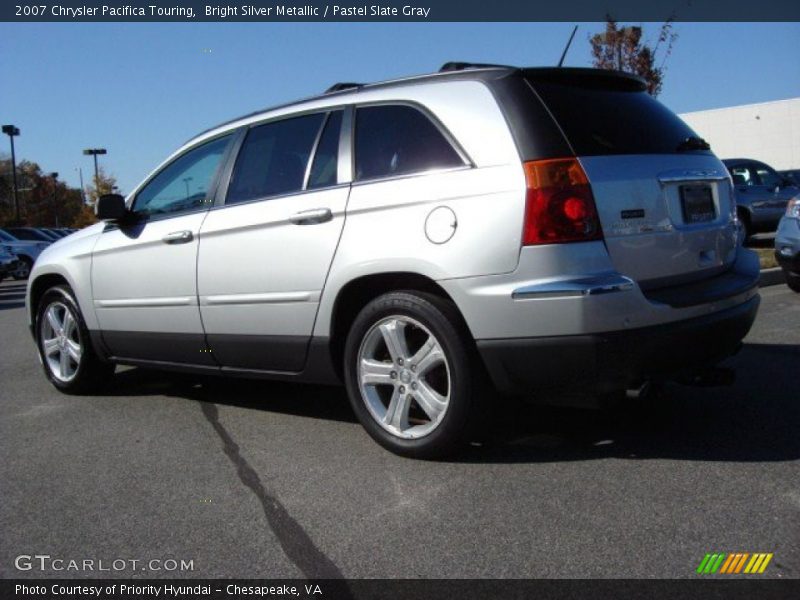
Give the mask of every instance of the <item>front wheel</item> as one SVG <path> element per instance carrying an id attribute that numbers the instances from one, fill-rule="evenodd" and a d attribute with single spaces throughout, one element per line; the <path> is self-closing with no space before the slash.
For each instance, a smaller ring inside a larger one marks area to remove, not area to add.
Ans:
<path id="1" fill-rule="evenodd" d="M 348 336 L 345 351 L 345 379 L 351 404 L 362 425 L 377 442 L 397 454 L 419 458 L 434 458 L 444 456 L 458 449 L 471 432 L 485 388 L 481 365 L 474 349 L 474 345 L 452 304 L 436 296 L 419 292 L 392 292 L 376 298 L 359 313 Z"/>
<path id="2" fill-rule="evenodd" d="M 68 393 L 86 393 L 96 390 L 113 374 L 114 365 L 102 362 L 95 353 L 89 340 L 89 333 L 77 303 L 70 288 L 65 285 L 53 286 L 45 292 L 39 304 L 36 321 L 36 340 L 45 373 L 52 384 L 61 391 Z"/>

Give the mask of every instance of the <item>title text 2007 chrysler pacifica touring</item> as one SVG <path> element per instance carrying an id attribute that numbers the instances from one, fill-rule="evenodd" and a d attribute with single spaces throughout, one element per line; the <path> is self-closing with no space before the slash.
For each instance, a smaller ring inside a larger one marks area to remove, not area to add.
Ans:
<path id="1" fill-rule="evenodd" d="M 439 73 L 371 85 L 338 84 L 320 96 L 243 117 L 200 134 L 174 153 L 125 199 L 110 194 L 98 202 L 99 223 L 50 246 L 35 264 L 26 292 L 30 324 L 48 379 L 64 392 L 85 392 L 113 372 L 115 363 L 322 383 L 345 382 L 354 411 L 370 435 L 394 452 L 419 457 L 436 456 L 455 449 L 480 422 L 478 406 L 491 387 L 505 393 L 572 398 L 571 389 L 602 395 L 641 386 L 645 381 L 701 371 L 736 351 L 751 325 L 758 307 L 756 256 L 740 246 L 732 183 L 724 166 L 687 125 L 646 93 L 642 80 L 622 73 L 570 68 L 519 68 L 449 63 Z"/>

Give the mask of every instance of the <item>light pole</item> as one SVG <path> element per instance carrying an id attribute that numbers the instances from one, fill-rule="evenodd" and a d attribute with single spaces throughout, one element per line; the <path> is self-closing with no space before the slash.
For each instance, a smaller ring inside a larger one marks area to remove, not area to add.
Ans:
<path id="1" fill-rule="evenodd" d="M 93 148 L 89 149 L 84 149 L 83 152 L 84 155 L 89 155 L 93 156 L 94 161 L 95 181 L 95 193 L 98 199 L 100 195 L 99 184 L 99 180 L 98 167 L 97 156 L 107 154 L 107 150 L 104 148 Z"/>
<path id="2" fill-rule="evenodd" d="M 74 170 L 77 170 L 79 174 L 79 178 L 81 191 L 81 197 L 83 204 L 86 204 L 86 197 L 83 178 L 82 175 L 82 169 L 79 167 Z"/>
<path id="3" fill-rule="evenodd" d="M 52 179 L 53 185 L 53 200 L 55 223 L 55 227 L 59 228 L 58 206 L 57 202 L 57 198 L 58 172 L 53 172 L 49 174 Z"/>
<path id="4" fill-rule="evenodd" d="M 18 193 L 16 172 L 15 157 L 14 137 L 20 135 L 20 129 L 13 125 L 2 125 L 2 133 L 9 135 L 11 147 L 12 165 L 13 195 L 15 207 L 16 223 L 17 225 L 21 224 L 20 213 L 18 199 Z"/>

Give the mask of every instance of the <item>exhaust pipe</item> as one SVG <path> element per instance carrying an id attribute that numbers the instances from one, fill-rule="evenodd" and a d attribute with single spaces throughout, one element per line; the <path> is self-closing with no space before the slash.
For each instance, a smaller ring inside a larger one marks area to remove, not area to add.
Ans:
<path id="1" fill-rule="evenodd" d="M 651 384 L 650 380 L 645 380 L 639 387 L 627 389 L 625 393 L 627 399 L 631 399 L 636 400 L 643 399 L 649 395 L 651 391 Z"/>

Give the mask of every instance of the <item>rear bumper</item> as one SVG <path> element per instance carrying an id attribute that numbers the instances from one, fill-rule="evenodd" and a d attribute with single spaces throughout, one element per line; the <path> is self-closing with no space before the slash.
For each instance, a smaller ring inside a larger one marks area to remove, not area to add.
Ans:
<path id="1" fill-rule="evenodd" d="M 754 321 L 760 300 L 757 295 L 736 306 L 711 314 L 682 321 L 636 329 L 584 335 L 478 340 L 478 349 L 498 391 L 513 394 L 533 394 L 557 390 L 575 390 L 593 395 L 631 388 L 650 378 L 667 379 L 686 373 L 696 372 L 714 364 L 735 352 Z"/>

